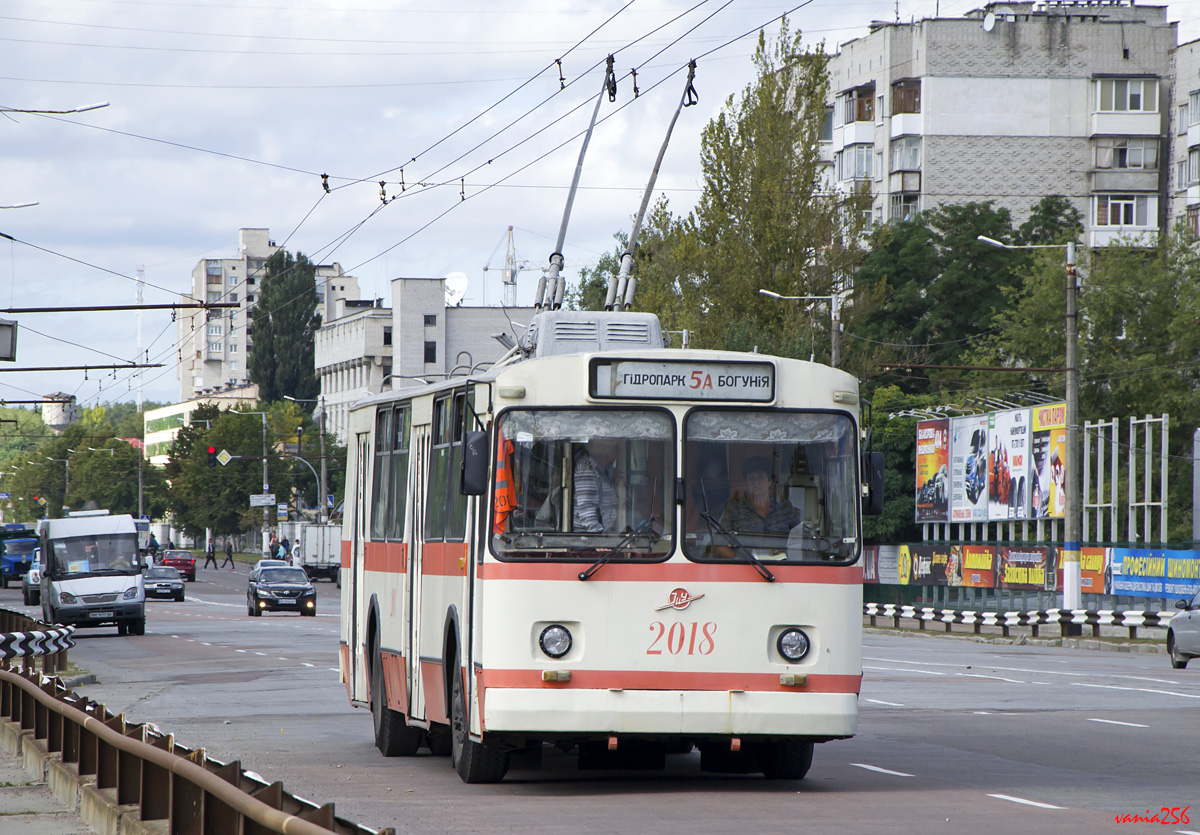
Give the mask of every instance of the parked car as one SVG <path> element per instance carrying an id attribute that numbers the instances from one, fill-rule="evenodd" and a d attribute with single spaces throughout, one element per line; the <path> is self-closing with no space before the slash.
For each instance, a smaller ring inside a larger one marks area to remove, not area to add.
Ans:
<path id="1" fill-rule="evenodd" d="M 260 616 L 263 611 L 299 611 L 302 615 L 315 616 L 316 591 L 304 570 L 286 565 L 280 566 L 269 565 L 251 572 L 248 585 L 247 598 L 248 616 Z"/>
<path id="2" fill-rule="evenodd" d="M 39 555 L 34 561 L 30 570 L 22 578 L 23 605 L 30 606 L 40 605 L 41 564 Z"/>
<path id="3" fill-rule="evenodd" d="M 185 601 L 185 586 L 184 581 L 178 569 L 167 566 L 154 566 L 147 569 L 143 575 L 146 598 L 170 598 L 180 602 Z"/>
<path id="4" fill-rule="evenodd" d="M 168 550 L 163 552 L 159 565 L 175 568 L 190 582 L 194 582 L 196 578 L 196 571 L 195 558 L 191 551 L 185 550 Z"/>
<path id="5" fill-rule="evenodd" d="M 1184 669 L 1191 658 L 1200 656 L 1200 591 L 1192 599 L 1177 601 L 1176 608 L 1182 610 L 1175 614 L 1170 623 L 1166 640 L 1167 651 L 1173 668 Z"/>

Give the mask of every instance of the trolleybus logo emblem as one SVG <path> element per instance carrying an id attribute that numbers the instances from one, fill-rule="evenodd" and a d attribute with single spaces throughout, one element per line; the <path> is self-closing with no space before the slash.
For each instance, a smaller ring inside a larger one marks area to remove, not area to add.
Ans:
<path id="1" fill-rule="evenodd" d="M 691 603 L 704 597 L 704 594 L 693 595 L 685 589 L 681 588 L 676 588 L 671 591 L 669 595 L 669 602 L 662 606 L 657 607 L 655 611 L 661 611 L 671 608 L 677 610 L 682 610 L 687 608 Z"/>

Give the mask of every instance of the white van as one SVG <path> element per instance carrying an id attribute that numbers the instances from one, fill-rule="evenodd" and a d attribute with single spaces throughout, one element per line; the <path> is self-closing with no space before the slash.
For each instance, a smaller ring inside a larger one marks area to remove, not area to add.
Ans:
<path id="1" fill-rule="evenodd" d="M 42 543 L 41 601 L 44 622 L 84 627 L 116 624 L 119 634 L 143 635 L 145 630 L 145 597 L 142 573 L 144 566 L 139 553 L 135 521 L 131 515 L 109 515 L 108 511 L 83 511 L 69 514 L 67 518 L 39 520 L 37 530 Z"/>

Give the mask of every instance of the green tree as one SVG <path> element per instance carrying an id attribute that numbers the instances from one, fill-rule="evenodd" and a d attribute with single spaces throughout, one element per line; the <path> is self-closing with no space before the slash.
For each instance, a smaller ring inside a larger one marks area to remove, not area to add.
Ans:
<path id="1" fill-rule="evenodd" d="M 305 399 L 315 398 L 320 391 L 314 364 L 314 336 L 321 320 L 317 313 L 316 268 L 302 253 L 294 257 L 282 248 L 268 259 L 265 277 L 260 284 L 258 299 L 251 316 L 253 341 L 248 360 L 248 368 L 252 382 L 258 385 L 260 399 L 271 402 L 279 400 L 285 395 Z"/>
<path id="2" fill-rule="evenodd" d="M 1031 210 L 1030 216 L 1018 229 L 1016 238 L 1018 243 L 1039 245 L 1056 244 L 1078 240 L 1083 230 L 1083 215 L 1063 195 L 1048 195 L 1040 200 Z"/>

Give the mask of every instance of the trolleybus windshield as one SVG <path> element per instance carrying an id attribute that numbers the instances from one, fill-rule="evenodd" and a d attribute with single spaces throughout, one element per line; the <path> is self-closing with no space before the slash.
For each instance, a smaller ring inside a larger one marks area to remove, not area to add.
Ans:
<path id="1" fill-rule="evenodd" d="M 675 448 L 674 420 L 667 411 L 647 409 L 589 410 L 511 409 L 499 416 L 496 484 L 493 497 L 492 544 L 494 553 L 501 559 L 595 559 L 618 548 L 613 558 L 632 560 L 662 560 L 673 551 Z"/>
<path id="2" fill-rule="evenodd" d="M 686 557 L 698 561 L 719 561 L 737 558 L 779 563 L 851 563 L 857 559 L 859 546 L 858 531 L 857 457 L 854 422 L 846 414 L 772 410 L 701 409 L 690 412 L 684 422 L 684 464 L 683 547 Z"/>

